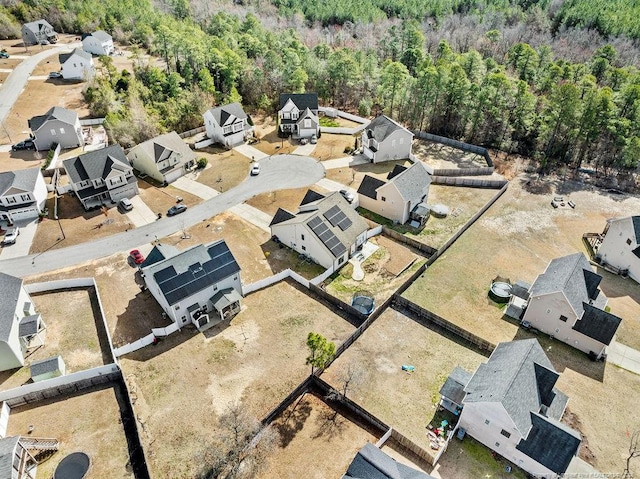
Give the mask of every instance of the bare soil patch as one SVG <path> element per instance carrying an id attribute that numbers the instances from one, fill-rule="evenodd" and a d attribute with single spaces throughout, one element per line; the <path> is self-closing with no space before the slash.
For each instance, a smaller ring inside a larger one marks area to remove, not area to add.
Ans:
<path id="1" fill-rule="evenodd" d="M 351 135 L 347 135 L 323 133 L 319 139 L 312 154 L 313 157 L 321 161 L 332 159 L 341 158 L 349 155 L 344 151 L 355 148 L 355 137 Z"/>
<path id="2" fill-rule="evenodd" d="M 408 167 L 412 164 L 409 160 L 398 160 L 389 162 L 377 163 L 367 163 L 355 166 L 352 168 L 348 167 L 340 168 L 334 168 L 327 170 L 326 177 L 331 180 L 341 183 L 357 190 L 365 175 L 372 176 L 386 181 L 386 177 L 393 169 L 395 165 L 400 165 Z"/>
<path id="3" fill-rule="evenodd" d="M 221 192 L 226 191 L 236 186 L 246 179 L 250 168 L 251 160 L 233 150 L 224 150 L 219 148 L 208 147 L 197 151 L 198 156 L 208 159 L 208 165 L 206 169 L 198 174 L 197 181 L 202 183 Z"/>
<path id="4" fill-rule="evenodd" d="M 257 195 L 246 201 L 246 203 L 270 215 L 275 215 L 278 208 L 282 208 L 293 213 L 297 212 L 298 207 L 304 196 L 310 187 L 274 191 Z M 324 194 L 329 193 L 315 184 L 311 189 L 319 193 Z"/>
<path id="5" fill-rule="evenodd" d="M 252 145 L 259 150 L 268 155 L 278 154 L 292 153 L 294 149 L 298 147 L 299 143 L 294 141 L 290 142 L 287 138 L 279 138 L 277 134 L 276 123 L 276 119 L 271 116 L 263 116 L 257 115 L 253 117 L 254 123 L 254 134 L 258 141 Z"/>
<path id="6" fill-rule="evenodd" d="M 412 151 L 415 156 L 434 168 L 442 169 L 486 167 L 488 166 L 484 157 L 479 155 L 461 150 L 438 143 L 419 139 L 413 141 Z"/>
<path id="7" fill-rule="evenodd" d="M 183 198 L 182 203 L 188 206 L 193 206 L 202 202 L 202 199 L 194 195 L 171 185 L 164 187 L 158 187 L 153 185 L 149 182 L 138 178 L 139 195 L 144 202 L 152 211 L 165 215 L 169 209 L 177 203 L 177 197 Z"/>
<path id="8" fill-rule="evenodd" d="M 262 244 L 261 247 L 271 270 L 275 274 L 288 268 L 296 272 L 307 279 L 312 279 L 324 272 L 324 268 L 312 262 L 304 260 L 300 254 L 290 248 L 287 247 L 270 239 L 270 240 Z"/>

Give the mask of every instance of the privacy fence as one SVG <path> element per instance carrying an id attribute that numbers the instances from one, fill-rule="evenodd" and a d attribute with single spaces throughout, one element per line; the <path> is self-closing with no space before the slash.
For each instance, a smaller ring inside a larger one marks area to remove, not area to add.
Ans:
<path id="1" fill-rule="evenodd" d="M 488 166 L 493 167 L 494 165 L 487 149 L 483 147 L 462 142 L 448 138 L 420 131 L 413 131 L 414 136 L 418 137 L 418 138 L 450 146 L 454 148 L 473 153 L 483 156 Z"/>

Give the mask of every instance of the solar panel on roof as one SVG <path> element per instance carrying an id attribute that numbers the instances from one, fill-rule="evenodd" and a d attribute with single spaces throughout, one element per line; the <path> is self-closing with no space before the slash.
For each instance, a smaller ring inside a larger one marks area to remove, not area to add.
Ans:
<path id="1" fill-rule="evenodd" d="M 314 218 L 310 220 L 307 224 L 312 229 L 320 224 L 322 224 L 322 220 L 318 217 L 314 217 Z"/>
<path id="2" fill-rule="evenodd" d="M 339 220 L 339 215 L 342 213 L 340 209 L 336 204 L 324 213 L 324 217 L 330 222 L 332 226 L 336 226 L 336 225 Z"/>
<path id="3" fill-rule="evenodd" d="M 326 225 L 322 219 L 318 217 L 315 217 L 307 223 L 307 224 L 314 233 L 331 252 L 334 256 L 338 257 L 346 252 L 346 248 L 335 235 Z"/>
<path id="4" fill-rule="evenodd" d="M 163 282 L 172 277 L 176 276 L 176 272 L 173 266 L 168 266 L 168 267 L 161 270 L 155 273 L 154 276 L 155 280 L 159 283 Z"/>
<path id="5" fill-rule="evenodd" d="M 348 218 L 346 216 L 338 223 L 338 227 L 343 231 L 347 230 L 352 224 L 352 221 Z"/>
<path id="6" fill-rule="evenodd" d="M 331 250 L 332 254 L 336 257 L 338 257 L 345 253 L 346 252 L 346 248 L 343 244 L 339 242 L 340 243 L 333 248 L 331 248 Z"/>

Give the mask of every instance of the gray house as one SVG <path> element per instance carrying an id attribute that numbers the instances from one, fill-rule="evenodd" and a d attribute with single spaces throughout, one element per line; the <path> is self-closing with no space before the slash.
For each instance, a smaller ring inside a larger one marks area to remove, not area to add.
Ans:
<path id="1" fill-rule="evenodd" d="M 67 173 L 73 190 L 85 209 L 89 209 L 109 203 L 115 203 L 124 198 L 132 198 L 138 194 L 138 188 L 137 179 L 133 173 L 133 168 L 120 145 L 113 145 L 106 148 L 86 153 L 74 158 L 70 158 L 63 161 L 64 168 Z"/>
<path id="2" fill-rule="evenodd" d="M 51 43 L 56 43 L 58 39 L 58 35 L 50 24 L 45 19 L 41 19 L 36 21 L 25 23 L 22 28 L 22 38 L 25 45 L 33 45 Z"/>
<path id="3" fill-rule="evenodd" d="M 210 109 L 203 114 L 207 137 L 218 143 L 230 148 L 243 143 L 253 130 L 253 126 L 248 123 L 248 117 L 239 103 L 235 102 L 230 104 Z"/>
<path id="4" fill-rule="evenodd" d="M 47 187 L 40 168 L 38 167 L 8 172 L 0 173 L 0 220 L 6 221 L 11 224 L 17 221 L 28 220 L 35 220 L 45 210 L 47 197 Z"/>
<path id="5" fill-rule="evenodd" d="M 27 121 L 34 137 L 34 141 L 37 151 L 49 150 L 53 144 L 59 144 L 62 149 L 79 147 L 84 145 L 82 130 L 78 116 L 75 112 L 58 106 L 52 108 L 43 115 L 33 117 Z"/>
<path id="6" fill-rule="evenodd" d="M 310 138 L 314 135 L 320 137 L 320 126 L 318 116 L 318 98 L 317 93 L 305 93 L 303 94 L 281 94 L 278 115 L 278 132 L 279 136 L 284 137 L 290 136 L 294 139 Z"/>
<path id="7" fill-rule="evenodd" d="M 176 132 L 172 131 L 141 143 L 131 149 L 128 154 L 134 168 L 161 183 L 167 184 L 171 183 L 191 170 L 195 165 L 197 156 Z"/>
<path id="8" fill-rule="evenodd" d="M 361 137 L 364 155 L 374 163 L 410 158 L 413 138 L 413 134 L 408 130 L 387 116 L 381 115 L 372 120 L 363 131 Z"/>
<path id="9" fill-rule="evenodd" d="M 359 450 L 342 479 L 435 479 L 431 476 L 396 461 L 373 444 L 368 443 Z"/>

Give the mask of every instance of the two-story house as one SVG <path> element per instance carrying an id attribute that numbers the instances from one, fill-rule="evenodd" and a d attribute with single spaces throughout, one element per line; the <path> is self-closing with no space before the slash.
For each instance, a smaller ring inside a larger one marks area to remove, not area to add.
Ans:
<path id="1" fill-rule="evenodd" d="M 359 198 L 359 205 L 364 208 L 400 224 L 406 223 L 417 206 L 426 201 L 432 179 L 427 167 L 422 161 L 417 161 L 408 169 L 398 164 L 388 176 L 386 182 L 373 176 L 365 175 L 357 191 Z"/>
<path id="2" fill-rule="evenodd" d="M 43 345 L 46 326 L 39 313 L 36 312 L 32 301 L 23 284 L 23 280 L 0 272 L 0 325 L 0 372 L 24 366 L 24 355 L 29 349 Z"/>
<path id="3" fill-rule="evenodd" d="M 580 252 L 551 260 L 543 274 L 539 275 L 531 286 L 522 319 L 535 328 L 596 358 L 600 358 L 606 353 L 606 349 L 613 339 L 622 319 L 605 310 L 608 300 L 599 287 L 602 277 L 593 271 L 588 259 Z"/>
<path id="4" fill-rule="evenodd" d="M 640 284 L 640 216 L 629 216 L 622 218 L 617 218 L 609 219 L 601 236 L 602 239 L 597 249 L 595 259 L 605 266 L 612 266 L 622 273 L 627 275 Z"/>
<path id="5" fill-rule="evenodd" d="M 278 114 L 278 136 L 285 137 L 291 136 L 293 139 L 310 138 L 315 135 L 316 137 L 320 137 L 320 125 L 318 117 L 318 97 L 317 93 L 306 93 L 302 94 L 281 94 L 280 98 Z"/>
<path id="6" fill-rule="evenodd" d="M 161 183 L 168 184 L 178 179 L 195 166 L 197 156 L 174 130 L 172 131 L 139 144 L 134 147 L 129 151 L 128 155 L 134 168 Z"/>
<path id="7" fill-rule="evenodd" d="M 115 51 L 112 36 L 103 30 L 99 30 L 92 33 L 87 33 L 82 35 L 82 47 L 84 51 L 95 55 L 111 55 Z"/>
<path id="8" fill-rule="evenodd" d="M 464 429 L 466 433 L 498 454 L 535 477 L 556 478 L 564 473 L 578 453 L 581 442 L 581 435 L 561 422 L 569 398 L 555 387 L 559 376 L 536 339 L 528 339 L 497 344 L 487 363 L 481 364 L 472 375 L 456 367 L 454 379 L 449 378 L 441 390 L 443 405 L 460 404 L 458 427 Z"/>
<path id="9" fill-rule="evenodd" d="M 133 173 L 133 169 L 121 146 L 116 144 L 102 149 L 86 153 L 63 161 L 63 165 L 73 190 L 85 209 L 89 210 L 110 203 L 117 203 L 120 199 L 135 197 L 138 193 L 137 179 Z"/>
<path id="10" fill-rule="evenodd" d="M 0 173 L 0 220 L 7 221 L 8 224 L 12 224 L 17 221 L 27 221 L 36 219 L 44 211 L 47 197 L 47 188 L 40 168 L 36 167 L 22 170 Z"/>
<path id="11" fill-rule="evenodd" d="M 413 133 L 385 115 L 380 115 L 370 122 L 362 132 L 361 139 L 364 155 L 374 163 L 410 158 L 413 138 Z"/>
<path id="12" fill-rule="evenodd" d="M 324 196 L 309 189 L 298 209 L 297 215 L 289 212 L 279 207 L 270 224 L 271 234 L 275 236 L 285 245 L 300 253 L 310 257 L 313 261 L 327 269 L 331 268 L 338 269 L 355 253 L 358 248 L 366 242 L 368 226 L 366 222 L 337 191 Z"/>
<path id="13" fill-rule="evenodd" d="M 88 81 L 92 79 L 95 74 L 95 68 L 92 55 L 80 48 L 76 48 L 71 53 L 63 53 L 59 55 L 59 61 L 61 65 L 61 71 L 62 75 L 65 80 L 77 80 Z"/>
<path id="14" fill-rule="evenodd" d="M 22 27 L 22 38 L 25 45 L 33 45 L 51 43 L 56 43 L 58 36 L 52 26 L 44 19 L 41 19 L 36 21 L 25 23 Z"/>
<path id="15" fill-rule="evenodd" d="M 39 452 L 37 449 L 29 451 L 33 444 L 30 437 L 14 436 L 0 438 L 0 470 L 3 478 L 10 479 L 36 479 L 37 475 L 37 467 L 38 463 L 34 456 Z"/>
<path id="16" fill-rule="evenodd" d="M 225 320 L 230 319 L 241 310 L 242 286 L 239 266 L 224 240 L 219 240 L 208 244 L 195 245 L 181 252 L 174 248 L 161 245 L 155 247 L 141 266 L 141 270 L 146 286 L 170 319 L 181 326 L 193 323 L 200 330 L 206 329 Z"/>
<path id="17" fill-rule="evenodd" d="M 207 137 L 217 143 L 229 148 L 236 146 L 243 143 L 253 130 L 253 126 L 249 124 L 248 117 L 239 103 L 235 102 L 227 105 L 209 109 L 203 114 Z"/>
<path id="18" fill-rule="evenodd" d="M 75 112 L 61 107 L 56 106 L 47 111 L 44 115 L 35 116 L 28 120 L 28 124 L 34 138 L 34 143 L 38 151 L 49 150 L 55 144 L 59 144 L 62 149 L 73 148 L 84 145 L 84 140 L 80 123 L 78 116 Z"/>

